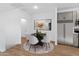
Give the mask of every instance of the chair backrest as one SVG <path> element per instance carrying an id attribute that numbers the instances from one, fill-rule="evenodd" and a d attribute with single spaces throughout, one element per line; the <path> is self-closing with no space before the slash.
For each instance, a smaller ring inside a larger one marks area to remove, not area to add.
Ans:
<path id="1" fill-rule="evenodd" d="M 50 36 L 50 32 L 46 32 L 46 37 L 45 35 L 42 41 L 45 42 L 50 42 L 51 41 Z"/>
<path id="2" fill-rule="evenodd" d="M 38 43 L 38 39 L 34 36 L 30 34 L 26 34 L 27 39 L 28 39 L 30 44 L 37 44 Z"/>

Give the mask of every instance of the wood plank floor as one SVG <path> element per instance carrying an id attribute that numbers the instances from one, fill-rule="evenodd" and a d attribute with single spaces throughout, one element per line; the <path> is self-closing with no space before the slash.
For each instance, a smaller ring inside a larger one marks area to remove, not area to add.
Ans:
<path id="1" fill-rule="evenodd" d="M 17 45 L 14 47 L 10 49 L 9 49 L 3 53 L 0 52 L 0 55 L 3 56 L 79 56 L 79 48 L 76 48 L 69 46 L 58 44 L 60 45 L 55 46 L 54 50 L 51 51 L 51 52 L 44 54 L 36 54 L 28 53 L 30 52 L 23 50 L 25 49 L 22 49 L 20 44 L 18 45 Z"/>

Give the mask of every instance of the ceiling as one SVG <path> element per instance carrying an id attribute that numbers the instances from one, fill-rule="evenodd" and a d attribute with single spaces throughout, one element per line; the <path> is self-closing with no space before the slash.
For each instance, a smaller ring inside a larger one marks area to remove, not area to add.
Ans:
<path id="1" fill-rule="evenodd" d="M 10 4 L 6 3 L 0 3 L 0 13 L 12 10 L 14 7 L 13 8 Z"/>
<path id="2" fill-rule="evenodd" d="M 79 8 L 79 3 L 58 3 L 60 4 L 56 4 L 59 11 L 60 10 L 64 10 L 68 9 Z"/>
<path id="3" fill-rule="evenodd" d="M 70 9 L 75 8 L 79 8 L 79 3 L 0 3 L 0 14 L 2 12 L 11 10 L 17 8 L 29 13 L 29 14 L 33 14 L 43 12 L 48 12 L 53 11 L 51 10 L 55 7 L 57 7 L 58 12 L 60 10 Z M 32 7 L 35 5 L 37 5 L 39 9 L 37 10 L 36 10 Z"/>
<path id="4" fill-rule="evenodd" d="M 41 4 L 35 4 L 37 3 L 33 4 L 35 3 L 25 3 L 23 4 L 12 4 L 12 6 L 13 6 L 27 12 L 30 14 L 34 14 L 44 12 L 42 13 L 47 12 L 48 12 L 52 11 L 52 7 L 51 9 L 52 5 L 53 4 L 47 4 L 49 3 L 45 4 L 47 3 Z M 33 7 L 36 5 L 38 6 L 38 10 L 35 10 Z"/>

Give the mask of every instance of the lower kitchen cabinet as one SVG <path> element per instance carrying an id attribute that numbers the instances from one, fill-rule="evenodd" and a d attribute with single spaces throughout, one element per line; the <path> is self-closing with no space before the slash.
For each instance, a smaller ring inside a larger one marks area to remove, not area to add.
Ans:
<path id="1" fill-rule="evenodd" d="M 57 28 L 58 32 L 58 42 L 64 44 L 68 44 L 72 45 L 73 43 L 73 23 L 58 23 L 57 26 L 58 24 Z"/>
<path id="2" fill-rule="evenodd" d="M 62 23 L 60 24 L 59 22 L 57 25 L 57 32 L 58 36 L 57 34 L 58 38 L 58 42 L 60 43 L 64 43 L 64 27 L 63 29 L 64 24 Z"/>

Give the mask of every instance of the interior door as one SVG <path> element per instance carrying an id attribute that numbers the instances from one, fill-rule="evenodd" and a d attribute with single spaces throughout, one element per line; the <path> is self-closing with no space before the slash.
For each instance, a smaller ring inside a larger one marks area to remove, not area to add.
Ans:
<path id="1" fill-rule="evenodd" d="M 73 23 L 66 23 L 65 26 L 65 42 L 69 44 L 73 44 Z"/>
<path id="2" fill-rule="evenodd" d="M 60 43 L 63 43 L 64 41 L 64 28 L 63 30 L 64 24 L 62 23 L 57 23 L 57 32 L 58 36 L 57 34 L 58 38 L 58 42 Z"/>

